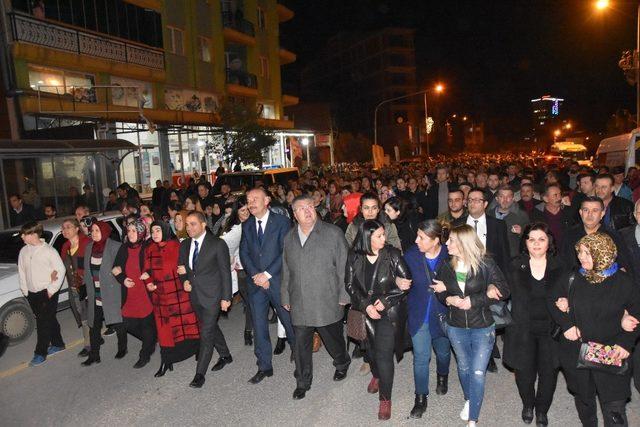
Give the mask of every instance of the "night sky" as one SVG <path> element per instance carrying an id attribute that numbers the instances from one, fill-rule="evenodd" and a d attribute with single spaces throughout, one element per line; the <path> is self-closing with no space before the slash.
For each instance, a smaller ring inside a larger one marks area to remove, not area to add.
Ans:
<path id="1" fill-rule="evenodd" d="M 447 85 L 447 93 L 441 100 L 443 110 L 465 114 L 484 121 L 493 132 L 504 137 L 522 136 L 531 126 L 530 100 L 546 94 L 565 98 L 564 113 L 578 128 L 593 131 L 604 131 L 608 117 L 621 107 L 635 112 L 635 88 L 628 84 L 617 64 L 622 51 L 635 48 L 637 2 L 612 0 L 612 8 L 604 12 L 594 11 L 592 0 L 496 0 L 440 1 L 418 0 L 291 0 L 283 2 L 295 11 L 295 18 L 281 26 L 281 44 L 299 54 L 297 63 L 284 67 L 284 79 L 291 82 L 297 78 L 297 69 L 304 66 L 334 33 L 349 30 L 367 30 L 390 26 L 416 27 L 416 59 L 419 85 L 426 87 L 440 80 Z"/>

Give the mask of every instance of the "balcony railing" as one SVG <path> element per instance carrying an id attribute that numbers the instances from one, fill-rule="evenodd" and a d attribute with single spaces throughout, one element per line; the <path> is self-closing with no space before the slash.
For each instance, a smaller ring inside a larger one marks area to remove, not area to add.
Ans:
<path id="1" fill-rule="evenodd" d="M 222 12 L 223 27 L 233 29 L 240 32 L 255 38 L 255 31 L 254 24 L 241 17 L 234 16 L 234 14 L 230 12 Z"/>
<path id="2" fill-rule="evenodd" d="M 234 84 L 254 89 L 257 89 L 257 78 L 255 74 L 248 73 L 243 70 L 236 70 L 228 68 L 226 70 L 226 82 L 229 84 Z"/>
<path id="3" fill-rule="evenodd" d="M 13 39 L 17 41 L 73 53 L 138 65 L 163 71 L 165 67 L 164 52 L 150 47 L 134 45 L 103 35 L 98 35 L 39 20 L 25 15 L 10 13 L 10 17 Z"/>

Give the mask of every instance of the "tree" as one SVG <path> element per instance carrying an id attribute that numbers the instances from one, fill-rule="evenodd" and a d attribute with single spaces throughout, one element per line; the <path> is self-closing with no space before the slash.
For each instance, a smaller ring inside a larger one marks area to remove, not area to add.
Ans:
<path id="1" fill-rule="evenodd" d="M 224 159 L 232 170 L 241 164 L 251 164 L 261 169 L 263 160 L 263 151 L 276 143 L 276 139 L 269 130 L 258 123 L 259 115 L 256 110 L 244 105 L 225 100 L 218 112 L 221 120 L 221 125 L 219 133 L 215 135 L 213 141 L 208 144 L 207 149 Z"/>

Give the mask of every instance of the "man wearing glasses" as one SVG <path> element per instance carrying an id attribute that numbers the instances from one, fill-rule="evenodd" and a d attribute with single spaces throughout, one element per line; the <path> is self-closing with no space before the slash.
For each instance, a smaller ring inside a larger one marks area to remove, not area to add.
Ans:
<path id="1" fill-rule="evenodd" d="M 312 382 L 312 352 L 313 332 L 317 330 L 334 362 L 336 369 L 333 379 L 338 382 L 346 378 L 350 361 L 343 333 L 343 325 L 344 307 L 350 300 L 345 288 L 344 279 L 348 250 L 347 243 L 339 227 L 318 220 L 312 197 L 305 194 L 295 198 L 292 204 L 293 212 L 298 224 L 287 233 L 284 243 L 281 290 L 281 304 L 290 312 L 295 335 L 295 357 L 297 386 L 293 394 L 293 400 L 303 399 Z"/>

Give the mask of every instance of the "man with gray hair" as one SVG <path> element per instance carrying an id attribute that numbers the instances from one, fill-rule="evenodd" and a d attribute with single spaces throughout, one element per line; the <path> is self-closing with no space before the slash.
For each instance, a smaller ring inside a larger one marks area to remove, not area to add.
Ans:
<path id="1" fill-rule="evenodd" d="M 292 204 L 292 210 L 298 224 L 287 233 L 284 242 L 281 287 L 281 302 L 285 309 L 290 311 L 295 337 L 295 357 L 297 386 L 293 394 L 293 400 L 303 399 L 311 386 L 313 374 L 312 361 L 313 332 L 317 330 L 334 362 L 335 369 L 334 381 L 340 381 L 346 378 L 349 365 L 351 361 L 346 349 L 342 320 L 344 315 L 344 307 L 350 300 L 345 288 L 344 276 L 348 252 L 348 246 L 341 229 L 331 224 L 318 220 L 313 200 L 310 195 L 304 194 L 295 198 Z"/>

